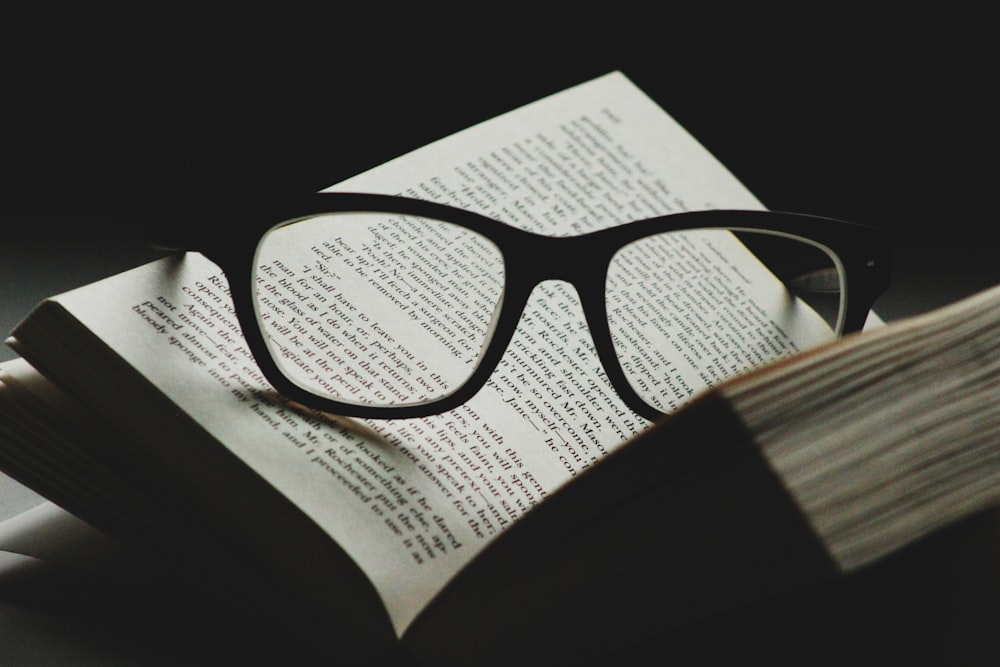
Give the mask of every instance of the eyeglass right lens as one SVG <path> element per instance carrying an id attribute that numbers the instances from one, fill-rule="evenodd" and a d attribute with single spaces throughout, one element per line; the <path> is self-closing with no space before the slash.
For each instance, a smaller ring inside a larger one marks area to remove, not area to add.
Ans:
<path id="1" fill-rule="evenodd" d="M 609 267 L 606 296 L 610 327 L 620 365 L 634 390 L 649 404 L 665 413 L 673 410 L 697 393 L 694 387 L 709 386 L 793 352 L 828 342 L 839 334 L 844 303 L 840 261 L 827 249 L 800 238 L 756 231 L 698 230 L 651 235 L 625 246 L 614 257 Z"/>
<path id="2" fill-rule="evenodd" d="M 292 382 L 317 395 L 353 404 L 405 406 L 421 404 L 448 396 L 471 376 L 491 336 L 504 289 L 504 264 L 499 250 L 489 239 L 453 223 L 427 218 L 369 211 L 325 213 L 275 227 L 262 238 L 255 261 L 256 311 L 273 359 Z"/>

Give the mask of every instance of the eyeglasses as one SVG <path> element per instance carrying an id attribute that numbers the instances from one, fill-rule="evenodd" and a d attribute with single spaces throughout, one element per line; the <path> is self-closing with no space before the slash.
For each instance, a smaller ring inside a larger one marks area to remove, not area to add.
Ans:
<path id="1" fill-rule="evenodd" d="M 575 287 L 595 352 L 611 385 L 629 408 L 649 420 L 660 418 L 684 391 L 685 374 L 696 373 L 709 384 L 800 348 L 789 336 L 791 327 L 806 330 L 808 346 L 861 329 L 876 298 L 889 286 L 888 241 L 877 229 L 835 220 L 791 213 L 716 210 L 672 214 L 572 236 L 549 236 L 523 230 L 486 216 L 434 202 L 374 194 L 322 193 L 249 202 L 177 213 L 159 222 L 154 245 L 174 251 L 197 250 L 216 263 L 227 277 L 237 319 L 252 354 L 267 381 L 286 398 L 323 412 L 367 418 L 410 418 L 448 411 L 467 401 L 486 384 L 513 340 L 529 340 L 543 367 L 563 363 L 567 328 L 578 325 L 566 301 L 547 302 L 514 339 L 531 293 L 544 280 L 566 281 Z"/>

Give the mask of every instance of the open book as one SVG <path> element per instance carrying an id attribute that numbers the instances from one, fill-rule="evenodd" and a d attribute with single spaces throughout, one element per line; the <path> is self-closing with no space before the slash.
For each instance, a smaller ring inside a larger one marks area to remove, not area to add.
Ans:
<path id="1" fill-rule="evenodd" d="M 0 465 L 27 484 L 116 538 L 164 557 L 164 567 L 221 606 L 241 613 L 305 655 L 364 663 L 400 644 L 427 662 L 485 663 L 524 651 L 576 659 L 656 629 L 648 598 L 600 623 L 610 631 L 588 643 L 582 614 L 627 601 L 611 591 L 636 584 L 634 574 L 664 555 L 664 550 L 635 548 L 677 539 L 658 518 L 712 522 L 688 499 L 663 508 L 696 481 L 677 464 L 653 476 L 675 444 L 685 442 L 684 420 L 670 420 L 654 430 L 615 395 L 597 359 L 574 292 L 559 282 L 537 287 L 508 351 L 483 391 L 459 408 L 437 416 L 395 420 L 358 420 L 302 409 L 271 391 L 248 355 L 232 316 L 228 287 L 216 266 L 195 252 L 151 263 L 45 301 L 13 332 L 9 342 L 26 361 L 6 364 L 0 396 Z M 612 73 L 454 134 L 333 187 L 336 191 L 398 194 L 443 200 L 537 231 L 570 235 L 655 215 L 708 208 L 763 209 L 759 201 L 660 108 L 620 73 Z M 677 363 L 674 407 L 736 440 L 746 440 L 738 422 L 711 416 L 719 398 L 690 403 L 707 389 L 768 362 L 747 354 L 706 374 L 697 337 L 684 336 Z M 780 285 L 762 273 L 745 295 L 754 343 L 786 354 L 813 346 L 825 324 L 771 298 Z M 755 512 L 780 506 L 765 522 L 796 527 L 793 553 L 803 555 L 803 580 L 836 571 L 836 560 L 776 481 L 768 501 L 751 495 Z M 690 590 L 656 603 L 676 623 L 710 611 L 719 600 Z M 755 277 L 761 270 L 752 257 L 703 253 L 698 257 Z M 712 457 L 688 443 L 675 446 L 692 460 L 702 475 Z M 580 549 L 607 566 L 599 575 L 571 562 Z M 769 591 L 775 582 L 749 571 L 763 556 L 745 559 L 744 575 Z M 772 481 L 767 465 L 736 467 Z M 641 452 L 660 452 L 643 464 Z"/>

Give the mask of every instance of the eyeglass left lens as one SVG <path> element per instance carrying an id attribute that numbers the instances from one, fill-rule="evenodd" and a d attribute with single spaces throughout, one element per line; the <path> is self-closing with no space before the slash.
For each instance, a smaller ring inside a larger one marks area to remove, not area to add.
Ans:
<path id="1" fill-rule="evenodd" d="M 431 402 L 451 394 L 471 376 L 492 334 L 504 289 L 504 266 L 501 252 L 489 239 L 453 223 L 428 218 L 366 211 L 326 213 L 274 226 L 262 239 L 257 249 L 254 278 L 256 315 L 272 358 L 290 381 L 316 395 L 352 404 L 407 406 Z"/>

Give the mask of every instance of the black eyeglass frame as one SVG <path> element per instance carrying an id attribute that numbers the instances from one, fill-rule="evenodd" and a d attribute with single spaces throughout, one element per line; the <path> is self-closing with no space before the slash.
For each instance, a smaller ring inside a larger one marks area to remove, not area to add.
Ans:
<path id="1" fill-rule="evenodd" d="M 785 235 L 825 247 L 840 259 L 845 277 L 843 334 L 861 330 L 876 299 L 890 286 L 890 250 L 888 234 L 876 228 L 840 220 L 797 213 L 750 210 L 713 210 L 668 214 L 574 236 L 547 236 L 517 228 L 481 214 L 440 203 L 391 195 L 330 192 L 222 203 L 197 209 L 179 210 L 154 216 L 150 244 L 171 252 L 198 251 L 217 265 L 227 277 L 237 317 L 248 346 L 264 376 L 278 392 L 294 402 L 329 413 L 362 418 L 390 419 L 419 417 L 442 413 L 462 405 L 483 388 L 509 344 L 533 289 L 545 280 L 562 280 L 574 285 L 598 356 L 613 388 L 630 409 L 650 421 L 664 416 L 640 397 L 624 375 L 615 352 L 604 295 L 608 267 L 614 255 L 625 245 L 643 237 L 664 232 L 719 228 Z M 276 225 L 319 214 L 369 211 L 434 218 L 468 228 L 491 240 L 500 251 L 507 269 L 501 305 L 494 330 L 475 370 L 464 384 L 442 398 L 415 405 L 383 406 L 348 403 L 317 396 L 288 379 L 273 359 L 257 319 L 253 281 L 255 255 L 262 236 Z M 241 225 L 238 230 L 226 221 Z"/>

